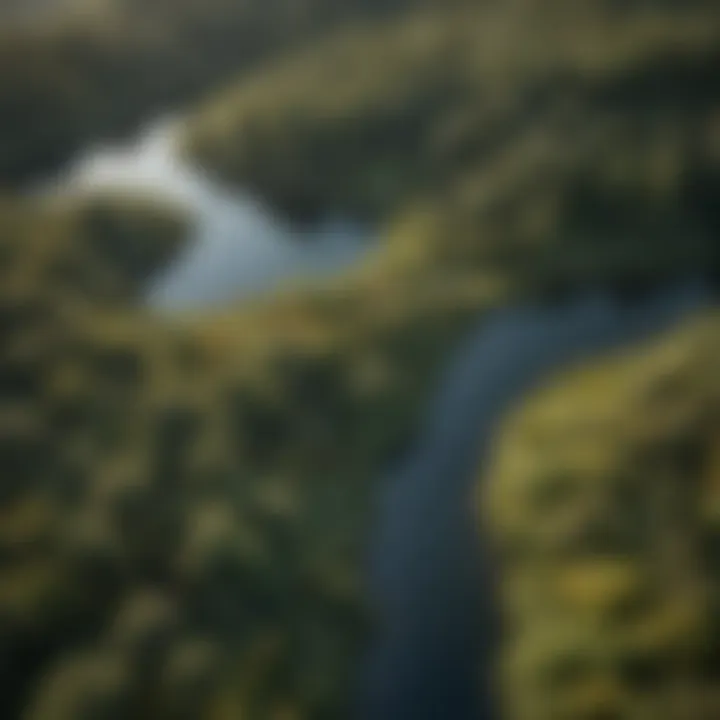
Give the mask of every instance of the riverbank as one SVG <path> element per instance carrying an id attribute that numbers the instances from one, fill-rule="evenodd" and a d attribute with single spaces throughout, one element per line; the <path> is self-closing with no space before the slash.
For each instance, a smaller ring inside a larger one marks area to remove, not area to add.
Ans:
<path id="1" fill-rule="evenodd" d="M 514 629 L 502 645 L 496 676 L 504 717 L 543 720 L 599 716 L 712 719 L 719 714 L 717 648 L 718 546 L 717 421 L 720 404 L 717 369 L 720 329 L 716 312 L 706 313 L 670 333 L 559 376 L 528 396 L 505 422 L 491 461 L 479 478 L 477 510 L 498 564 L 504 625 Z"/>

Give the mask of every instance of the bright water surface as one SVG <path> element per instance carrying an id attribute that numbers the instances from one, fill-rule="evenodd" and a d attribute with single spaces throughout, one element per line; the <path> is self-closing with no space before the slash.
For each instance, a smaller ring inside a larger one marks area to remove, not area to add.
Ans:
<path id="1" fill-rule="evenodd" d="M 299 284 L 321 276 L 334 274 L 355 263 L 368 249 L 368 232 L 356 224 L 340 219 L 329 219 L 309 230 L 301 231 L 273 215 L 268 209 L 245 193 L 214 182 L 181 158 L 177 150 L 178 125 L 167 120 L 152 126 L 135 140 L 122 145 L 97 147 L 86 152 L 63 174 L 53 189 L 65 193 L 110 190 L 170 200 L 189 210 L 193 218 L 193 235 L 184 252 L 152 283 L 147 296 L 147 303 L 152 309 L 171 311 L 211 309 L 292 284 Z"/>

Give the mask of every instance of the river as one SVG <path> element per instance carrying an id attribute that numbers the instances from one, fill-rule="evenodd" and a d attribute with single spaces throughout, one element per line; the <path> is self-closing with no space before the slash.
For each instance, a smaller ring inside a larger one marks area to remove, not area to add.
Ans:
<path id="1" fill-rule="evenodd" d="M 379 500 L 367 570 L 367 593 L 379 619 L 376 636 L 364 661 L 357 707 L 359 720 L 476 720 L 493 716 L 490 692 L 477 682 L 488 666 L 494 640 L 491 566 L 482 555 L 471 499 L 478 472 L 487 459 L 498 423 L 526 392 L 562 368 L 605 351 L 640 340 L 669 327 L 688 312 L 708 303 L 709 293 L 702 283 L 686 282 L 631 304 L 621 304 L 607 294 L 582 294 L 562 305 L 507 308 L 483 319 L 451 357 L 426 412 L 424 423 L 412 449 L 385 477 L 385 492 Z M 193 235 L 184 252 L 149 286 L 146 301 L 151 309 L 166 312 L 207 310 L 340 271 L 358 262 L 369 248 L 367 229 L 333 218 L 303 233 L 277 218 L 251 196 L 221 187 L 177 157 L 175 122 L 154 124 L 136 140 L 124 146 L 91 148 L 60 179 L 59 190 L 72 193 L 103 189 L 156 194 L 190 209 L 194 218 Z"/>
<path id="2" fill-rule="evenodd" d="M 567 366 L 619 347 L 638 342 L 669 327 L 710 301 L 710 291 L 702 282 L 688 282 L 660 291 L 632 305 L 622 305 L 609 295 L 584 295 L 559 306 L 531 306 L 499 310 L 476 326 L 448 363 L 413 449 L 386 477 L 368 564 L 369 594 L 379 621 L 378 635 L 366 661 L 360 716 L 361 720 L 478 720 L 494 717 L 490 668 L 496 632 L 491 564 L 483 557 L 473 499 L 480 473 L 493 449 L 493 436 L 506 413 L 534 387 Z"/>
<path id="3" fill-rule="evenodd" d="M 164 312 L 207 311 L 291 285 L 303 284 L 353 265 L 369 250 L 370 232 L 365 228 L 344 218 L 328 218 L 311 228 L 299 229 L 275 216 L 262 204 L 247 193 L 224 187 L 206 176 L 181 158 L 177 149 L 179 126 L 176 120 L 163 120 L 150 125 L 136 138 L 124 144 L 97 146 L 80 155 L 61 176 L 42 188 L 41 192 L 72 194 L 106 191 L 153 197 L 172 202 L 189 211 L 192 219 L 192 236 L 185 249 L 149 286 L 146 301 L 149 308 Z"/>

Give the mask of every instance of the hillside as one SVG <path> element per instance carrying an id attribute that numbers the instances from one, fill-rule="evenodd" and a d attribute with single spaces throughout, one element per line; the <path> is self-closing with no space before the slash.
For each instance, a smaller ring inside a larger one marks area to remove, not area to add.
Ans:
<path id="1" fill-rule="evenodd" d="M 531 398 L 506 422 L 494 467 L 481 479 L 480 508 L 499 560 L 507 641 L 501 668 L 507 718 L 514 720 L 581 720 L 600 717 L 712 720 L 720 714 L 718 636 L 718 469 L 720 390 L 716 369 L 720 350 L 720 327 L 714 314 L 660 340 L 558 378 Z"/>
<path id="2" fill-rule="evenodd" d="M 121 245 L 113 223 L 77 225 L 84 214 L 61 208 L 45 219 L 9 206 L 3 246 L 1 390 L 3 398 L 0 595 L 3 662 L 12 668 L 2 682 L 4 712 L 10 717 L 67 720 L 117 713 L 122 717 L 284 717 L 343 717 L 364 622 L 358 587 L 358 561 L 374 476 L 411 427 L 423 386 L 456 328 L 416 310 L 347 303 L 335 291 L 311 293 L 201 322 L 166 322 L 133 309 L 136 265 L 101 251 Z M 147 250 L 159 236 L 154 229 L 140 245 Z M 411 375 L 401 369 L 421 357 Z"/>
<path id="3" fill-rule="evenodd" d="M 718 187 L 717 87 L 719 20 L 711 5 L 697 4 L 684 8 L 639 4 L 609 11 L 607 3 L 551 4 L 541 12 L 531 1 L 510 11 L 491 3 L 475 10 L 447 8 L 337 37 L 289 61 L 281 61 L 219 97 L 191 121 L 186 140 L 189 155 L 222 178 L 253 189 L 282 210 L 302 220 L 327 210 L 372 218 L 386 232 L 387 256 L 414 255 L 415 269 L 426 263 L 434 275 L 477 267 L 537 285 L 576 286 L 613 279 L 633 285 L 695 266 L 709 268 L 717 263 L 715 199 Z"/>

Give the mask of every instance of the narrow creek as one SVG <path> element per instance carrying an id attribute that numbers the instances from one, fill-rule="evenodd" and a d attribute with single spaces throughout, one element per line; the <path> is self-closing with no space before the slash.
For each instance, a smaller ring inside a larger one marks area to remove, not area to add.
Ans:
<path id="1" fill-rule="evenodd" d="M 492 446 L 493 435 L 504 414 L 532 387 L 565 366 L 663 330 L 709 300 L 709 292 L 702 282 L 685 282 L 632 304 L 621 304 L 605 294 L 584 294 L 562 305 L 508 308 L 483 319 L 449 360 L 414 447 L 385 478 L 366 569 L 367 591 L 380 623 L 364 663 L 357 707 L 358 720 L 476 720 L 493 717 L 489 692 L 482 690 L 483 667 L 488 667 L 493 640 L 490 564 L 482 556 L 471 500 L 476 478 Z M 248 196 L 219 186 L 177 158 L 175 123 L 162 121 L 149 127 L 131 144 L 90 149 L 60 179 L 60 192 L 79 193 L 104 189 L 150 194 L 176 201 L 192 211 L 195 231 L 185 251 L 152 283 L 147 296 L 148 308 L 161 311 L 208 310 L 262 293 L 339 271 L 358 262 L 368 249 L 368 230 L 335 218 L 301 234 Z"/>

